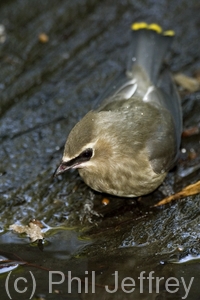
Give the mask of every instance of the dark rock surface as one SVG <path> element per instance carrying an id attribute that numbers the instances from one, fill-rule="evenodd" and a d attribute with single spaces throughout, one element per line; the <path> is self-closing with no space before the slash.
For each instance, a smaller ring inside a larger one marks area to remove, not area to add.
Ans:
<path id="1" fill-rule="evenodd" d="M 190 76 L 200 69 L 200 54 L 199 25 L 200 3 L 194 0 L 158 1 L 121 0 L 117 1 L 77 0 L 72 1 L 34 0 L 30 1 L 18 0 L 0 1 L 0 22 L 5 28 L 6 41 L 0 43 L 0 215 L 0 250 L 3 256 L 16 261 L 16 255 L 30 264 L 19 268 L 21 272 L 13 271 L 10 280 L 12 298 L 17 299 L 17 294 L 13 287 L 14 280 L 21 276 L 30 277 L 29 270 L 33 272 L 37 285 L 34 299 L 86 299 L 183 299 L 185 292 L 180 279 L 182 275 L 188 283 L 193 276 L 194 281 L 187 299 L 199 300 L 198 278 L 199 274 L 199 260 L 192 261 L 188 264 L 172 264 L 184 257 L 191 257 L 195 258 L 199 255 L 200 221 L 199 195 L 183 199 L 163 208 L 151 209 L 151 205 L 164 196 L 158 191 L 143 198 L 137 203 L 131 200 L 111 198 L 108 206 L 103 206 L 101 195 L 92 192 L 81 180 L 76 172 L 70 172 L 56 179 L 51 177 L 62 156 L 63 146 L 71 128 L 94 104 L 95 99 L 102 93 L 114 77 L 124 71 L 130 40 L 130 24 L 136 21 L 157 22 L 165 29 L 174 29 L 177 34 L 167 61 L 173 72 L 183 72 Z M 139 285 L 136 279 L 137 289 L 131 293 L 125 293 L 120 288 L 113 294 L 106 292 L 104 286 L 114 283 L 112 274 L 118 270 L 120 279 L 127 277 L 138 278 L 140 271 L 155 271 L 156 276 L 177 277 L 181 286 L 175 294 L 167 292 L 165 286 L 161 285 L 159 293 L 153 288 L 153 293 L 149 294 L 148 281 L 144 282 L 145 290 L 142 294 L 138 289 Z M 176 191 L 199 180 L 199 170 L 191 171 L 187 176 L 183 176 L 185 170 L 200 164 L 199 135 L 183 138 L 182 145 L 186 152 L 178 163 L 178 167 L 169 174 L 165 184 Z M 77 293 L 77 286 L 70 295 L 67 282 L 52 288 L 58 292 L 48 293 L 49 270 L 61 271 L 68 275 L 68 271 L 73 270 L 73 276 L 80 276 L 86 283 L 86 270 L 91 277 L 92 271 L 96 272 L 96 290 L 94 294 Z M 31 244 L 28 238 L 17 235 L 9 230 L 9 225 L 16 223 L 27 225 L 32 218 L 45 222 L 49 226 L 54 227 L 46 234 L 42 252 Z M 200 91 L 192 94 L 182 93 L 184 128 L 199 125 Z M 2 299 L 7 299 L 4 285 L 7 273 L 1 276 Z M 45 33 L 49 39 L 46 43 L 39 40 L 40 33 Z M 20 299 L 30 298 L 30 290 L 20 295 Z M 197 154 L 190 160 L 191 153 Z"/>

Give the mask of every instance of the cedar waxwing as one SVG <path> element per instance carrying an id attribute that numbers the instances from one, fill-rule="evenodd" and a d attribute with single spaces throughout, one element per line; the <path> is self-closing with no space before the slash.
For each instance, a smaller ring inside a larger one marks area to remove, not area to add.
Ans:
<path id="1" fill-rule="evenodd" d="M 150 193 L 162 183 L 167 173 L 175 164 L 178 156 L 182 129 L 182 113 L 178 94 L 170 74 L 167 70 L 161 71 L 162 62 L 172 41 L 173 31 L 162 31 L 161 27 L 156 24 L 134 23 L 132 27 L 132 40 L 127 70 L 123 79 L 113 85 L 105 94 L 105 98 L 98 108 L 87 113 L 83 119 L 79 121 L 71 131 L 67 139 L 61 164 L 55 172 L 55 176 L 69 169 L 78 169 L 80 175 L 88 186 L 97 191 L 124 197 L 134 197 Z"/>

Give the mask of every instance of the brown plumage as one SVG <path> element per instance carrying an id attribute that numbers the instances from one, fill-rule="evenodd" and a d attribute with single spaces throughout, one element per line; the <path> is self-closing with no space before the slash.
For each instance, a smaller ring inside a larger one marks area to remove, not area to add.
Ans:
<path id="1" fill-rule="evenodd" d="M 161 184 L 170 168 L 173 166 L 176 161 L 180 143 L 181 129 L 181 110 L 179 100 L 173 83 L 170 76 L 167 72 L 160 74 L 160 67 L 165 53 L 168 47 L 170 41 L 170 37 L 159 34 L 152 30 L 143 29 L 133 32 L 133 38 L 134 44 L 132 52 L 134 56 L 135 63 L 131 65 L 122 84 L 118 86 L 116 84 L 107 95 L 106 99 L 102 102 L 98 109 L 91 111 L 79 122 L 75 126 L 70 133 L 66 142 L 62 161 L 56 172 L 56 175 L 61 173 L 71 168 L 78 168 L 80 175 L 86 183 L 95 190 L 119 196 L 133 197 L 149 193 L 155 189 Z M 144 47 L 146 42 L 148 57 L 148 66 L 145 68 L 145 62 L 140 55 L 137 59 L 136 53 L 140 53 L 140 46 Z M 149 69 L 149 61 L 155 61 L 155 52 L 157 61 L 156 70 Z M 160 40 L 163 40 L 162 46 L 160 46 Z"/>

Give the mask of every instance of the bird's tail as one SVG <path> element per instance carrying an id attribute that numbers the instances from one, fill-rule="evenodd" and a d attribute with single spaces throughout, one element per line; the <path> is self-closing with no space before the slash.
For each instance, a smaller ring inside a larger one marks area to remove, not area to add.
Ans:
<path id="1" fill-rule="evenodd" d="M 157 84 L 158 77 L 163 60 L 170 45 L 175 32 L 171 30 L 167 31 L 163 31 L 159 25 L 155 24 L 150 24 L 144 23 L 133 23 L 131 27 L 132 31 L 132 41 L 131 48 L 129 56 L 127 69 L 127 73 L 131 75 L 135 66 L 140 66 L 146 74 L 152 83 Z"/>

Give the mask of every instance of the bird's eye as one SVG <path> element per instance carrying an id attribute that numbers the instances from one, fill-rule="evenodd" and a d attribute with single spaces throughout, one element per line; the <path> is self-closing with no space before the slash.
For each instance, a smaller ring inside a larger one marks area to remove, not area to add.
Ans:
<path id="1" fill-rule="evenodd" d="M 93 154 L 93 150 L 90 148 L 89 148 L 85 150 L 81 153 L 81 157 L 82 157 L 90 159 L 91 158 Z"/>

